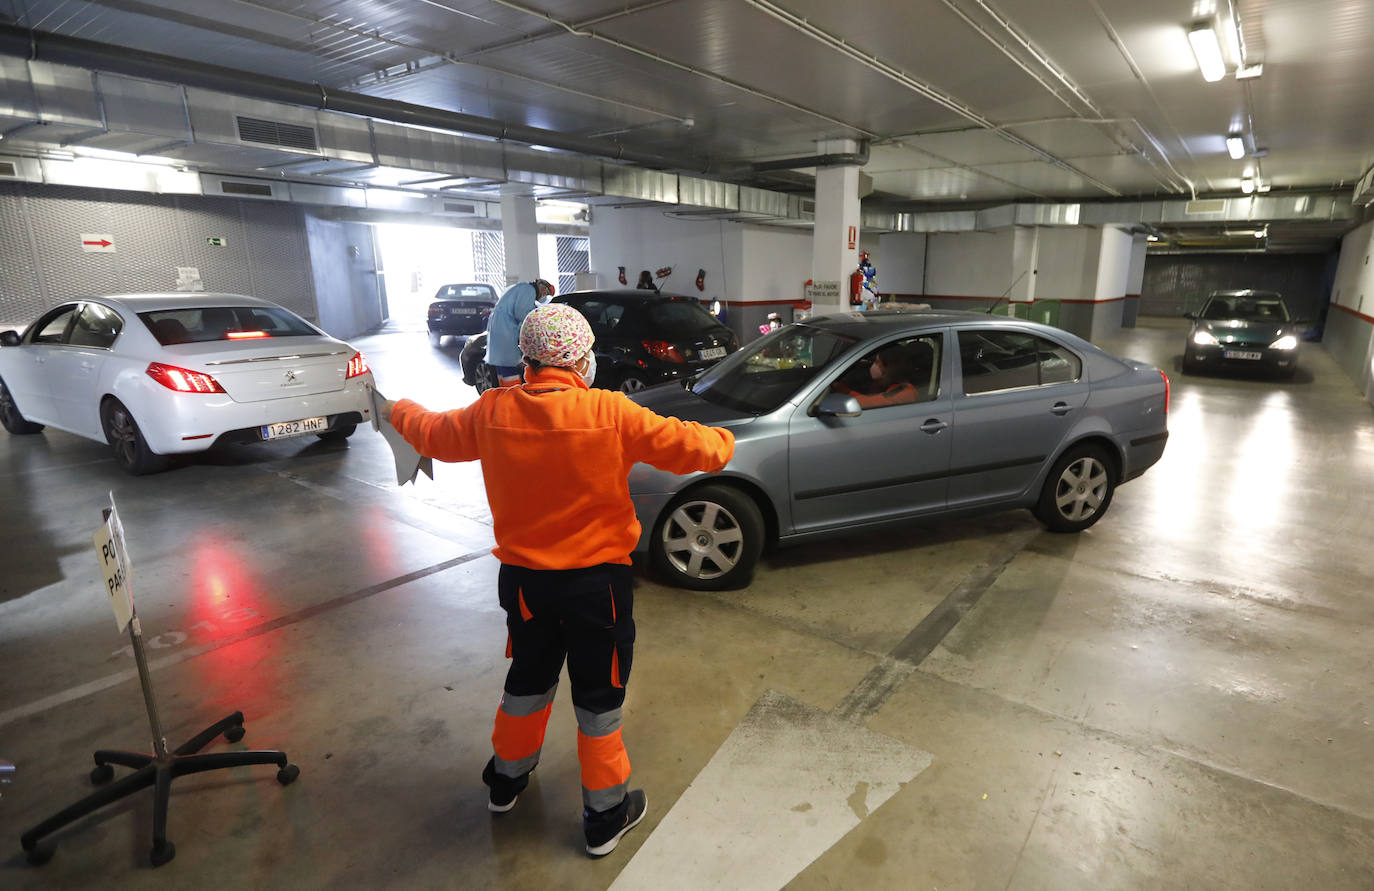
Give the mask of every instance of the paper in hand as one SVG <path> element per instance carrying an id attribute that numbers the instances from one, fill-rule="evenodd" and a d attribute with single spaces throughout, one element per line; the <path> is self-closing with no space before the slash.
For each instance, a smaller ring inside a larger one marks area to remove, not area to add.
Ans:
<path id="1" fill-rule="evenodd" d="M 403 485 L 407 482 L 414 482 L 419 472 L 424 472 L 431 480 L 434 478 L 432 458 L 423 456 L 400 435 L 388 420 L 383 420 L 380 409 L 386 398 L 374 387 L 369 389 L 373 427 L 382 434 L 393 454 L 398 485 Z"/>

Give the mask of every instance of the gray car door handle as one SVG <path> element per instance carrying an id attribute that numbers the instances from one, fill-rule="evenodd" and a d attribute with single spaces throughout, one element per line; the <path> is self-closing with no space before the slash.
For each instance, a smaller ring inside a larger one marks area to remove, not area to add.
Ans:
<path id="1" fill-rule="evenodd" d="M 930 434 L 936 433 L 948 426 L 946 422 L 932 418 L 924 422 L 920 428 L 923 432 Z"/>
<path id="2" fill-rule="evenodd" d="M 1056 402 L 1050 409 L 1051 412 L 1059 416 L 1065 415 L 1072 410 L 1071 406 L 1063 402 Z"/>

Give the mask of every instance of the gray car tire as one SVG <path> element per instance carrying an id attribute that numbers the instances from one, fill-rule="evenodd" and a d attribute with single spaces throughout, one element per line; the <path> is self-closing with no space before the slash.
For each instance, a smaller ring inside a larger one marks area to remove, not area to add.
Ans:
<path id="1" fill-rule="evenodd" d="M 751 497 L 735 487 L 721 484 L 707 484 L 691 490 L 673 501 L 652 530 L 650 545 L 651 558 L 658 572 L 668 583 L 694 590 L 728 590 L 746 586 L 751 580 L 764 544 L 765 527 L 759 507 Z"/>
<path id="2" fill-rule="evenodd" d="M 1070 447 L 1056 462 L 1047 477 L 1040 497 L 1033 511 L 1039 520 L 1051 531 L 1061 533 L 1076 533 L 1088 528 L 1098 521 L 1110 506 L 1115 487 L 1113 463 L 1101 447 L 1089 443 Z"/>
<path id="3" fill-rule="evenodd" d="M 17 435 L 33 434 L 40 432 L 44 429 L 44 425 L 31 422 L 24 418 L 3 381 L 0 379 L 0 423 L 9 433 Z"/>

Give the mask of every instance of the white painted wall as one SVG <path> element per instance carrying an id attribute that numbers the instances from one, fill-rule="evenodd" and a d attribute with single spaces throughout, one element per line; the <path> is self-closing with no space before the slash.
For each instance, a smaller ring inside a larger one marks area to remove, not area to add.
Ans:
<path id="1" fill-rule="evenodd" d="M 929 249 L 926 264 L 926 294 L 933 296 L 962 296 L 994 298 L 1002 294 L 1012 284 L 1013 230 L 1008 229 L 992 232 L 941 233 L 928 235 Z"/>
<path id="2" fill-rule="evenodd" d="M 1374 251 L 1374 223 L 1367 223 L 1344 236 L 1332 290 L 1332 302 L 1361 314 L 1363 317 L 1353 317 L 1338 311 L 1330 311 L 1327 315 L 1323 344 L 1364 393 L 1366 400 L 1374 405 L 1374 327 L 1365 320 L 1374 313 L 1374 267 L 1369 264 Z"/>
<path id="3" fill-rule="evenodd" d="M 618 288 L 617 267 L 625 266 L 628 287 L 634 287 L 641 269 L 653 271 L 665 266 L 673 267 L 673 275 L 658 284 L 667 291 L 725 300 L 739 299 L 743 284 L 742 225 L 716 220 L 695 220 L 665 216 L 663 208 L 626 208 L 594 207 L 589 228 L 590 270 L 597 274 L 598 288 Z M 695 281 L 699 268 L 706 271 L 704 292 L 696 292 Z M 809 260 L 806 273 L 801 280 L 809 276 Z"/>
<path id="4" fill-rule="evenodd" d="M 1370 266 L 1370 258 L 1374 251 L 1374 223 L 1367 223 L 1344 235 L 1332 292 L 1332 303 L 1369 315 L 1374 315 L 1374 266 Z"/>
<path id="5" fill-rule="evenodd" d="M 798 301 L 804 299 L 804 282 L 811 278 L 812 249 L 813 245 L 811 234 L 807 231 L 754 226 L 740 226 L 742 254 L 739 259 L 740 271 L 738 299 L 747 301 L 784 300 Z"/>
<path id="6" fill-rule="evenodd" d="M 871 259 L 876 268 L 879 291 L 884 294 L 898 294 L 921 295 L 925 293 L 925 272 L 927 237 L 924 233 L 889 233 L 878 236 L 879 249 Z"/>
<path id="7" fill-rule="evenodd" d="M 1092 297 L 1098 301 L 1121 299 L 1128 291 L 1127 287 L 1131 268 L 1133 239 L 1131 233 L 1116 227 L 1107 226 L 1100 229 L 1100 246 L 1098 256 L 1096 282 Z"/>
<path id="8" fill-rule="evenodd" d="M 1059 228 L 1041 226 L 1039 238 L 1038 271 L 1035 294 L 1037 300 L 1082 300 L 1095 299 L 1099 259 L 1100 237 L 1098 230 L 1085 227 Z"/>

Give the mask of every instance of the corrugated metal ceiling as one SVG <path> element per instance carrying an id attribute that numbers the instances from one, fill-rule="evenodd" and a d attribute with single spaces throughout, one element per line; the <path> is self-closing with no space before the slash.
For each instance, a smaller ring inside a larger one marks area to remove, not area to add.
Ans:
<path id="1" fill-rule="evenodd" d="M 849 0 L 647 0 L 637 3 L 562 0 L 10 0 L 11 19 L 40 30 L 422 105 L 616 142 L 638 152 L 709 161 L 716 166 L 814 154 L 819 138 L 871 138 L 872 205 L 915 209 L 954 201 L 1069 200 L 1235 193 L 1247 172 L 1278 189 L 1346 188 L 1374 163 L 1374 4 L 1365 0 L 1222 0 L 1220 7 L 1238 13 L 1248 65 L 1263 64 L 1261 77 L 1204 83 L 1188 50 L 1185 31 L 1198 0 L 1002 0 Z M 1232 127 L 1243 133 L 1250 155 L 1238 161 L 1227 156 L 1223 138 Z M 789 188 L 796 175 L 772 174 L 751 181 L 763 188 Z"/>

